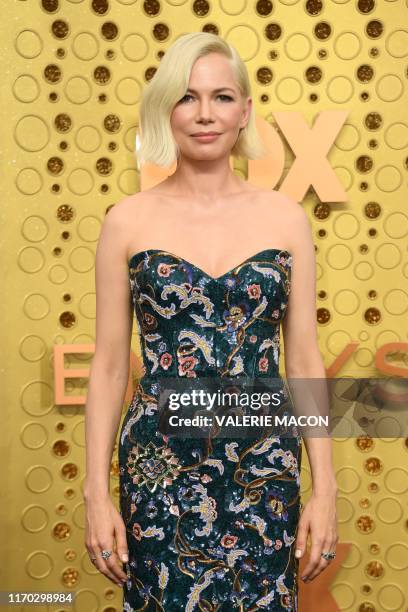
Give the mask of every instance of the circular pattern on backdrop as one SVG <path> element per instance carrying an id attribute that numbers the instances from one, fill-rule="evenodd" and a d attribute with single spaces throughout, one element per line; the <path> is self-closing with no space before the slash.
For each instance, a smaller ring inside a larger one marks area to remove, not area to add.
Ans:
<path id="1" fill-rule="evenodd" d="M 408 470 L 405 468 L 401 468 L 398 467 L 389 469 L 384 476 L 384 483 L 388 491 L 395 494 L 405 494 L 408 490 Z"/>
<path id="2" fill-rule="evenodd" d="M 387 51 L 392 57 L 397 58 L 403 58 L 408 56 L 408 31 L 400 29 L 395 31 L 391 32 L 385 40 L 385 47 Z"/>
<path id="3" fill-rule="evenodd" d="M 358 35 L 354 32 L 346 31 L 339 34 L 334 40 L 333 48 L 335 53 L 339 59 L 346 60 L 351 60 L 357 58 L 361 52 L 362 44 Z"/>
<path id="4" fill-rule="evenodd" d="M 292 77 L 284 77 L 278 81 L 275 92 L 278 100 L 282 103 L 287 105 L 291 105 L 297 103 L 301 99 L 303 92 L 303 87 L 299 80 Z"/>
<path id="5" fill-rule="evenodd" d="M 340 76 L 335 76 L 330 79 L 327 84 L 327 95 L 331 102 L 338 104 L 344 104 L 350 101 L 354 94 L 354 86 L 352 81 L 349 77 L 338 75 Z"/>
<path id="6" fill-rule="evenodd" d="M 28 59 L 33 59 L 39 56 L 43 49 L 43 43 L 42 39 L 39 34 L 35 30 L 27 29 L 20 32 L 17 36 L 15 42 L 15 48 L 18 54 L 22 57 Z"/>
<path id="7" fill-rule="evenodd" d="M 378 600 L 382 610 L 386 612 L 397 612 L 402 609 L 405 601 L 404 592 L 395 584 L 387 584 L 380 587 L 378 591 Z"/>
<path id="8" fill-rule="evenodd" d="M 53 560 L 51 556 L 48 552 L 39 550 L 32 553 L 28 555 L 25 565 L 26 573 L 32 578 L 38 580 L 47 578 L 51 573 L 53 569 L 54 565 Z"/>
<path id="9" fill-rule="evenodd" d="M 343 124 L 341 132 L 338 135 L 334 144 L 335 147 L 342 151 L 351 151 L 355 149 L 360 144 L 361 140 L 361 134 L 357 128 L 357 127 L 351 124 L 347 123 Z"/>
<path id="10" fill-rule="evenodd" d="M 408 235 L 408 217 L 405 213 L 401 212 L 395 212 L 389 214 L 384 220 L 383 227 L 386 234 L 389 238 L 398 240 L 404 238 Z"/>
<path id="11" fill-rule="evenodd" d="M 142 34 L 138 33 L 132 33 L 124 36 L 120 44 L 120 47 L 125 58 L 133 62 L 140 62 L 145 59 L 149 51 L 148 42 Z"/>
<path id="12" fill-rule="evenodd" d="M 140 180 L 139 173 L 133 168 L 129 168 L 123 170 L 119 175 L 117 183 L 120 190 L 127 195 L 131 195 L 139 190 Z"/>
<path id="13" fill-rule="evenodd" d="M 401 122 L 395 122 L 390 124 L 385 128 L 384 133 L 384 142 L 392 149 L 398 150 L 402 150 L 408 147 L 408 127 L 405 123 Z"/>
<path id="14" fill-rule="evenodd" d="M 336 474 L 336 478 L 337 484 L 339 491 L 349 494 L 355 492 L 359 487 L 361 483 L 361 476 L 355 468 L 348 467 L 344 467 L 337 470 Z"/>
<path id="15" fill-rule="evenodd" d="M 33 533 L 37 533 L 43 531 L 46 527 L 48 523 L 49 519 L 49 515 L 45 508 L 39 505 L 32 504 L 26 507 L 22 512 L 21 522 L 24 529 L 28 532 Z"/>
<path id="16" fill-rule="evenodd" d="M 351 609 L 356 601 L 356 595 L 353 590 L 351 585 L 345 582 L 336 581 L 331 587 L 331 591 L 336 601 L 342 601 L 342 609 Z"/>
<path id="17" fill-rule="evenodd" d="M 53 476 L 50 469 L 47 467 L 42 465 L 38 465 L 32 467 L 27 470 L 25 481 L 27 487 L 31 492 L 39 494 L 39 493 L 43 493 L 49 490 L 53 482 Z"/>
<path id="18" fill-rule="evenodd" d="M 27 422 L 21 432 L 20 436 L 23 446 L 28 449 L 33 450 L 39 449 L 45 445 L 48 439 L 48 434 L 47 430 L 44 425 L 36 422 Z"/>
<path id="19" fill-rule="evenodd" d="M 45 257 L 41 250 L 35 247 L 26 247 L 18 254 L 18 264 L 21 270 L 27 274 L 34 274 L 42 270 L 45 264 Z"/>
<path id="20" fill-rule="evenodd" d="M 379 500 L 375 508 L 375 513 L 379 520 L 388 525 L 395 524 L 402 518 L 403 514 L 403 509 L 400 500 L 396 498 L 390 496 L 386 496 Z"/>
<path id="21" fill-rule="evenodd" d="M 290 35 L 285 39 L 284 46 L 284 50 L 288 58 L 294 61 L 300 62 L 305 60 L 309 57 L 312 52 L 313 47 L 312 44 L 311 39 L 302 33 L 297 32 Z"/>
<path id="22" fill-rule="evenodd" d="M 28 152 L 38 152 L 45 148 L 49 141 L 50 137 L 50 130 L 45 120 L 38 116 L 34 115 L 25 115 L 18 120 L 15 127 L 14 136 L 17 145 L 22 149 Z"/>
<path id="23" fill-rule="evenodd" d="M 115 94 L 117 98 L 122 104 L 129 105 L 133 105 L 137 104 L 140 100 L 142 89 L 141 85 L 137 79 L 132 77 L 124 77 L 118 81 L 115 90 Z"/>
<path id="24" fill-rule="evenodd" d="M 95 126 L 89 125 L 79 127 L 75 135 L 75 143 L 78 149 L 86 153 L 90 153 L 94 152 L 98 150 L 102 143 L 102 137 L 100 132 Z"/>
<path id="25" fill-rule="evenodd" d="M 399 542 L 389 546 L 385 552 L 385 560 L 393 570 L 401 571 L 408 569 L 408 547 L 406 543 Z"/>
<path id="26" fill-rule="evenodd" d="M 34 168 L 24 168 L 16 175 L 16 188 L 24 195 L 35 195 L 42 189 L 43 185 L 43 180 L 41 174 Z"/>
<path id="27" fill-rule="evenodd" d="M 227 30 L 224 36 L 225 40 L 236 48 L 243 61 L 247 62 L 256 58 L 260 48 L 260 37 L 256 29 L 248 25 L 242 25 L 235 25 Z"/>
<path id="28" fill-rule="evenodd" d="M 36 78 L 31 75 L 27 74 L 23 74 L 15 79 L 12 89 L 14 95 L 17 100 L 24 103 L 28 103 L 33 102 L 39 97 L 40 93 L 40 86 Z"/>
<path id="29" fill-rule="evenodd" d="M 69 175 L 67 179 L 67 186 L 72 193 L 78 196 L 82 196 L 90 193 L 94 186 L 95 181 L 93 176 L 91 172 L 86 168 L 75 168 Z"/>
<path id="30" fill-rule="evenodd" d="M 335 311 L 341 315 L 350 316 L 357 312 L 360 306 L 361 302 L 360 298 L 357 292 L 348 289 L 344 289 L 337 292 L 333 295 L 333 304 Z"/>
<path id="31" fill-rule="evenodd" d="M 328 265 L 335 270 L 342 270 L 349 267 L 352 261 L 353 257 L 351 250 L 349 247 L 343 244 L 336 244 L 328 248 L 326 259 Z"/>
<path id="32" fill-rule="evenodd" d="M 22 227 L 22 234 L 25 239 L 30 242 L 41 242 L 45 239 L 48 234 L 49 230 L 48 222 L 42 217 L 38 215 L 31 215 L 24 220 Z"/>
<path id="33" fill-rule="evenodd" d="M 91 85 L 87 79 L 81 76 L 71 76 L 66 82 L 64 88 L 64 93 L 68 101 L 74 104 L 84 104 L 90 100 L 92 93 L 92 89 Z"/>
<path id="34" fill-rule="evenodd" d="M 75 36 L 72 42 L 72 52 L 79 60 L 88 61 L 95 58 L 98 54 L 100 45 L 98 40 L 95 35 L 90 32 L 81 32 Z"/>
<path id="35" fill-rule="evenodd" d="M 374 256 L 376 265 L 380 268 L 384 270 L 390 270 L 396 268 L 401 262 L 401 253 L 399 249 L 396 244 L 390 243 L 382 243 L 376 250 Z"/>
<path id="36" fill-rule="evenodd" d="M 375 87 L 376 93 L 379 99 L 384 102 L 394 102 L 398 100 L 402 97 L 403 91 L 403 84 L 402 79 L 398 76 L 394 74 L 386 74 L 379 77 L 376 82 Z"/>
<path id="37" fill-rule="evenodd" d="M 361 230 L 361 224 L 358 220 L 354 214 L 348 213 L 341 213 L 336 216 L 333 223 L 333 230 L 337 238 L 344 240 L 349 240 L 355 237 Z"/>
<path id="38" fill-rule="evenodd" d="M 34 362 L 39 361 L 45 356 L 46 352 L 46 345 L 44 339 L 37 335 L 29 334 L 22 338 L 19 347 L 19 353 L 22 358 L 23 359 L 29 362 Z"/>
<path id="39" fill-rule="evenodd" d="M 53 407 L 53 391 L 49 384 L 40 380 L 38 381 L 32 381 L 26 384 L 21 391 L 20 400 L 21 408 L 29 415 L 33 417 L 42 417 L 50 413 Z"/>

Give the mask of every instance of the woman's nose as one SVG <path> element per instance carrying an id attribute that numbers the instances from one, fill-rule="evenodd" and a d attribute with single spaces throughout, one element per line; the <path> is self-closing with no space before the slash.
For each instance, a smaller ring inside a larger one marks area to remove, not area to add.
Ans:
<path id="1" fill-rule="evenodd" d="M 199 103 L 199 114 L 201 119 L 204 120 L 211 120 L 212 113 L 211 106 L 211 102 L 208 100 L 201 100 Z"/>

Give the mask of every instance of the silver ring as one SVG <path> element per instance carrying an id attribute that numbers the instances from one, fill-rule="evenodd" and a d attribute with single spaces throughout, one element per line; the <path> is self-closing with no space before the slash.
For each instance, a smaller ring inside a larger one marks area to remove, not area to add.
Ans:
<path id="1" fill-rule="evenodd" d="M 103 550 L 101 553 L 101 555 L 103 559 L 107 559 L 112 555 L 112 551 L 107 550 Z"/>
<path id="2" fill-rule="evenodd" d="M 331 560 L 335 558 L 336 557 L 336 553 L 334 552 L 323 552 L 322 551 L 321 556 L 327 560 Z"/>

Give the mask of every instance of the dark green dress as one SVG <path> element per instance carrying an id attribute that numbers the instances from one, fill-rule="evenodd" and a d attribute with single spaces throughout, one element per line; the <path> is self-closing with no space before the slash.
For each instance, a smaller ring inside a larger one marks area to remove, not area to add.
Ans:
<path id="1" fill-rule="evenodd" d="M 301 507 L 300 495 L 301 437 L 234 438 L 230 437 L 184 438 L 167 436 L 159 431 L 158 391 L 165 377 L 183 379 L 185 386 L 201 377 L 279 377 L 280 324 L 288 304 L 293 256 L 288 251 L 271 248 L 261 251 L 218 278 L 214 278 L 183 258 L 159 249 L 150 249 L 134 254 L 129 263 L 129 279 L 139 330 L 143 361 L 143 373 L 122 424 L 119 443 L 120 487 L 120 509 L 127 531 L 129 562 L 123 565 L 129 579 L 124 587 L 123 611 L 132 612 L 136 610 L 173 612 L 190 611 L 296 611 L 298 607 L 297 575 L 298 561 L 294 556 L 295 539 Z"/>

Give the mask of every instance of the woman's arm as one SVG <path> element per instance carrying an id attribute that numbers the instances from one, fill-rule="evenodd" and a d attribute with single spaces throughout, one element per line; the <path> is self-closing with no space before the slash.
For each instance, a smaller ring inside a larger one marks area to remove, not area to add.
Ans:
<path id="1" fill-rule="evenodd" d="M 326 377 L 326 372 L 318 344 L 316 317 L 316 261 L 312 233 L 309 220 L 302 206 L 290 199 L 286 205 L 293 230 L 293 245 L 290 250 L 293 254 L 291 288 L 286 314 L 282 322 L 282 330 L 284 339 L 285 371 L 287 379 L 319 379 L 323 381 Z M 312 472 L 313 486 L 314 493 L 333 493 L 337 490 L 332 459 L 332 445 L 330 437 L 313 438 L 309 436 L 304 436 L 304 440 Z M 321 415 L 329 412 L 329 405 L 318 406 Z M 296 409 L 302 415 L 302 406 L 300 400 L 296 404 Z M 316 389 L 317 385 L 310 385 L 311 389 Z M 324 400 L 325 395 L 322 391 L 321 396 Z"/>
<path id="2" fill-rule="evenodd" d="M 129 361 L 133 316 L 133 308 L 128 275 L 126 233 L 123 208 L 117 203 L 107 214 L 103 223 L 96 254 L 96 341 L 95 352 L 91 366 L 85 414 L 86 456 L 86 476 L 84 486 L 84 499 L 95 498 L 100 500 L 109 495 L 110 469 L 113 449 L 120 421 L 129 376 Z"/>
<path id="3" fill-rule="evenodd" d="M 315 253 L 311 228 L 307 215 L 298 203 L 289 200 L 287 208 L 293 230 L 293 254 L 291 288 L 286 314 L 282 323 L 284 342 L 286 376 L 291 389 L 290 379 L 295 379 L 294 387 L 300 392 L 294 394 L 295 414 L 306 414 L 311 409 L 314 415 L 328 415 L 330 410 L 325 369 L 318 344 L 316 316 L 316 268 Z M 337 487 L 332 457 L 332 441 L 325 429 L 323 437 L 313 437 L 309 430 L 303 439 L 307 452 L 312 474 L 312 494 L 301 515 L 296 541 L 296 558 L 304 556 L 309 530 L 311 535 L 312 545 L 309 560 L 302 572 L 302 578 L 306 583 L 313 579 L 331 563 L 322 557 L 323 552 L 334 552 L 338 539 L 336 505 Z M 310 399 L 316 400 L 314 406 Z"/>

